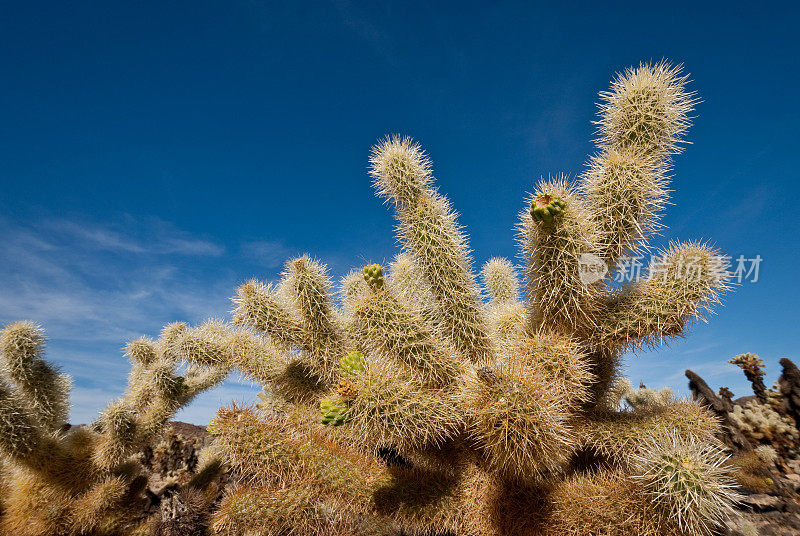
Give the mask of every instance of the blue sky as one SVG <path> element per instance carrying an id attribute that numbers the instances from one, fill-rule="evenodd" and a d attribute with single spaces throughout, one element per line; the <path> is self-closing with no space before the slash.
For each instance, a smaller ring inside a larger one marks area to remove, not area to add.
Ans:
<path id="1" fill-rule="evenodd" d="M 726 384 L 738 394 L 750 394 L 744 377 L 726 360 L 740 352 L 756 352 L 767 362 L 769 383 L 777 378 L 781 356 L 800 361 L 797 349 L 800 263 L 797 167 L 800 77 L 796 26 L 800 8 L 787 5 L 704 4 L 491 2 L 186 2 L 36 2 L 5 4 L 1 9 L 0 155 L 0 324 L 25 318 L 41 322 L 49 337 L 49 357 L 75 378 L 72 422 L 86 422 L 123 389 L 128 366 L 121 349 L 125 341 L 141 334 L 156 335 L 165 322 L 227 318 L 234 286 L 247 278 L 275 279 L 286 257 L 308 251 L 328 264 L 336 277 L 355 265 L 390 259 L 397 251 L 391 212 L 374 197 L 366 173 L 369 146 L 387 132 L 415 136 L 431 154 L 440 187 L 463 215 L 478 266 L 493 255 L 516 257 L 512 228 L 523 197 L 541 174 L 580 172 L 592 148 L 595 101 L 615 72 L 644 60 L 665 58 L 684 63 L 701 98 L 688 149 L 677 158 L 664 239 L 709 239 L 729 255 L 762 256 L 759 282 L 739 285 L 709 324 L 696 326 L 685 340 L 625 360 L 631 380 L 686 393 L 684 369 L 691 366 L 715 388 Z M 178 415 L 186 421 L 206 423 L 220 404 L 252 399 L 257 389 L 231 380 Z"/>

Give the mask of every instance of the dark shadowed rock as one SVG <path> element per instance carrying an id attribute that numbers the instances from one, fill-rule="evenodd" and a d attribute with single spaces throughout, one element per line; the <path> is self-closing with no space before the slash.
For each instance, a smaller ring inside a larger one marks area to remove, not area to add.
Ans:
<path id="1" fill-rule="evenodd" d="M 714 393 L 700 376 L 690 370 L 686 370 L 685 374 L 689 381 L 689 386 L 695 399 L 702 404 L 706 405 L 719 419 L 722 426 L 723 432 L 720 438 L 728 446 L 736 451 L 749 451 L 753 449 L 750 443 L 738 427 L 733 423 L 728 414 L 728 401 L 721 398 Z"/>
<path id="2" fill-rule="evenodd" d="M 800 426 L 800 370 L 792 361 L 787 358 L 783 358 L 779 361 L 783 368 L 782 374 L 778 381 L 780 391 L 784 398 L 787 412 L 794 418 L 796 425 Z"/>

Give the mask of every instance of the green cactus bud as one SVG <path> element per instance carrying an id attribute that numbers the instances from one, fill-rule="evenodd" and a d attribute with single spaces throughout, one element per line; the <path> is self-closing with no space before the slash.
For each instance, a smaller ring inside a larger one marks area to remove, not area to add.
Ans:
<path id="1" fill-rule="evenodd" d="M 322 417 L 322 424 L 337 426 L 344 424 L 347 420 L 347 414 L 348 406 L 344 400 L 339 396 L 334 396 L 322 400 L 320 403 L 320 409 Z"/>
<path id="2" fill-rule="evenodd" d="M 206 428 L 207 432 L 213 435 L 218 435 L 219 431 L 218 423 L 216 419 L 211 419 L 209 423 Z"/>
<path id="3" fill-rule="evenodd" d="M 341 359 L 340 364 L 342 373 L 349 376 L 354 377 L 356 376 L 365 369 L 365 361 L 363 356 L 359 351 L 354 351 L 349 353 Z"/>
<path id="4" fill-rule="evenodd" d="M 562 212 L 566 205 L 564 199 L 556 194 L 543 193 L 535 197 L 531 207 L 531 215 L 534 220 L 542 223 L 544 228 L 549 228 L 553 226 L 554 217 Z"/>
<path id="5" fill-rule="evenodd" d="M 365 281 L 374 289 L 382 288 L 384 284 L 383 272 L 382 267 L 378 264 L 371 264 L 364 267 L 362 271 Z"/>

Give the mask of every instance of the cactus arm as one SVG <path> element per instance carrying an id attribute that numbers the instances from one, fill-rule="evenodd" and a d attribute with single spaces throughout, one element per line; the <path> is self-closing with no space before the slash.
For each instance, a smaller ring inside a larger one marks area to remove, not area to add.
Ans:
<path id="1" fill-rule="evenodd" d="M 325 385 L 316 367 L 311 367 L 306 358 L 287 356 L 284 348 L 274 343 L 272 339 L 246 330 L 242 330 L 227 326 L 217 321 L 209 321 L 197 328 L 188 329 L 181 338 L 176 340 L 176 355 L 181 359 L 200 367 L 207 380 L 222 376 L 225 370 L 236 369 L 246 377 L 288 400 L 297 401 L 307 401 L 320 394 Z M 190 390 L 195 379 L 188 375 L 185 382 Z"/>
<path id="2" fill-rule="evenodd" d="M 326 266 L 311 259 L 307 254 L 286 263 L 281 286 L 281 291 L 297 312 L 302 324 L 306 351 L 309 356 L 309 363 L 328 384 L 333 384 L 338 377 L 338 361 L 344 353 L 345 345 L 344 334 L 341 329 L 341 322 L 331 301 L 330 284 Z"/>
<path id="3" fill-rule="evenodd" d="M 570 421 L 573 416 L 569 405 L 559 390 L 552 388 L 548 380 L 539 371 L 517 362 L 500 362 L 494 368 L 483 367 L 466 376 L 461 395 L 469 417 L 469 433 L 485 456 L 490 472 L 517 479 L 532 479 L 554 470 L 559 470 L 575 448 L 576 442 Z"/>
<path id="4" fill-rule="evenodd" d="M 536 334 L 522 333 L 508 339 L 501 347 L 499 356 L 502 363 L 509 364 L 518 363 L 537 372 L 539 376 L 545 380 L 551 390 L 558 394 L 570 408 L 576 408 L 592 398 L 591 385 L 597 380 L 591 370 L 590 357 L 582 349 L 581 345 L 572 339 L 550 332 L 544 332 Z"/>
<path id="5" fill-rule="evenodd" d="M 223 369 L 235 368 L 254 381 L 266 384 L 274 380 L 278 373 L 282 363 L 282 351 L 269 339 L 248 331 L 233 329 L 221 322 L 212 320 L 204 323 L 199 327 L 188 330 L 180 341 L 180 355 L 184 360 L 197 366 L 211 368 L 206 372 L 213 375 L 212 370 L 218 370 L 221 375 Z"/>
<path id="6" fill-rule="evenodd" d="M 606 534 L 611 526 L 615 534 L 643 536 L 677 536 L 684 533 L 677 533 L 668 521 L 662 521 L 656 509 L 644 496 L 644 489 L 623 472 L 602 470 L 583 474 L 573 475 L 556 485 L 547 498 L 552 514 L 541 535 L 546 536 L 597 534 Z"/>
<path id="7" fill-rule="evenodd" d="M 613 80 L 610 91 L 601 92 L 600 118 L 597 122 L 600 146 L 627 149 L 640 153 L 666 158 L 680 151 L 684 136 L 691 123 L 690 114 L 697 101 L 695 93 L 687 90 L 688 76 L 682 73 L 683 65 L 673 65 L 664 61 L 654 64 L 642 64 L 637 68 L 630 68 Z"/>
<path id="8" fill-rule="evenodd" d="M 675 434 L 687 440 L 695 440 L 703 442 L 713 442 L 715 436 L 719 431 L 720 424 L 716 417 L 705 408 L 695 403 L 686 401 L 679 401 L 669 405 L 652 407 L 628 412 L 596 412 L 581 421 L 579 435 L 582 439 L 582 446 L 589 447 L 616 466 L 627 468 L 632 456 L 641 450 L 656 437 Z"/>
<path id="9" fill-rule="evenodd" d="M 312 428 L 288 436 L 282 423 L 263 418 L 248 408 L 234 408 L 221 408 L 209 427 L 215 435 L 217 444 L 230 464 L 250 481 L 265 484 L 286 479 L 297 479 L 324 496 L 356 501 L 365 510 L 364 505 L 370 501 L 371 493 L 376 487 L 387 483 L 389 479 L 388 469 L 372 457 L 343 447 L 323 433 Z"/>
<path id="10" fill-rule="evenodd" d="M 645 240 L 660 229 L 660 216 L 668 198 L 667 185 L 671 154 L 678 152 L 691 122 L 689 115 L 697 101 L 693 93 L 686 90 L 688 77 L 682 74 L 682 68 L 662 62 L 654 65 L 644 64 L 620 74 L 612 83 L 611 91 L 601 93 L 600 118 L 597 122 L 600 152 L 590 159 L 587 171 L 583 175 L 583 187 L 590 210 L 601 231 L 601 248 L 598 253 L 612 268 L 620 256 L 628 252 L 635 254 L 646 248 Z"/>
<path id="11" fill-rule="evenodd" d="M 639 348 L 645 345 L 656 345 L 668 338 L 681 335 L 691 320 L 704 320 L 705 316 L 718 301 L 720 294 L 728 289 L 727 281 L 728 275 L 724 270 L 717 252 L 702 244 L 687 243 L 672 245 L 658 257 L 645 280 L 630 284 L 609 298 L 598 328 L 598 341 L 604 348 L 617 351 L 627 348 Z"/>
<path id="12" fill-rule="evenodd" d="M 668 166 L 666 162 L 651 155 L 637 153 L 627 149 L 609 148 L 590 159 L 587 171 L 582 175 L 582 183 L 588 208 L 599 230 L 600 244 L 597 253 L 612 269 L 616 266 L 621 256 L 626 254 L 635 255 L 647 250 L 646 239 L 660 231 L 660 216 L 667 202 Z"/>
<path id="13" fill-rule="evenodd" d="M 217 365 L 219 366 L 203 367 L 194 366 L 188 369 L 184 380 L 184 384 L 186 388 L 186 404 L 197 395 L 202 392 L 213 388 L 223 382 L 230 374 L 231 368 L 226 365 Z"/>
<path id="14" fill-rule="evenodd" d="M 414 261 L 412 256 L 406 253 L 399 253 L 389 265 L 389 284 L 395 294 L 406 304 L 414 304 L 421 313 L 424 319 L 435 328 L 440 315 L 436 302 L 429 285 L 419 267 Z"/>
<path id="15" fill-rule="evenodd" d="M 730 456 L 713 443 L 682 438 L 673 432 L 651 439 L 642 451 L 632 457 L 633 478 L 644 491 L 643 495 L 651 504 L 657 514 L 656 518 L 662 521 L 665 525 L 675 527 L 687 534 L 696 535 L 707 535 L 712 533 L 715 527 L 734 514 L 734 505 L 740 500 L 740 496 L 735 490 L 736 484 L 733 478 L 734 468 L 724 465 Z"/>
<path id="16" fill-rule="evenodd" d="M 303 329 L 299 319 L 294 316 L 282 301 L 280 294 L 271 286 L 253 280 L 246 283 L 237 289 L 237 297 L 233 298 L 234 307 L 233 312 L 233 320 L 234 324 L 253 327 L 267 334 L 275 341 L 280 341 L 288 347 L 303 346 Z"/>
<path id="17" fill-rule="evenodd" d="M 418 144 L 407 138 L 392 137 L 373 147 L 370 159 L 375 188 L 379 195 L 394 202 L 399 223 L 399 232 L 405 247 L 413 256 L 428 283 L 441 315 L 440 324 L 446 335 L 462 355 L 474 362 L 485 361 L 491 358 L 493 351 L 480 305 L 477 288 L 471 269 L 472 262 L 466 239 L 457 222 L 457 215 L 447 200 L 434 189 L 430 161 Z"/>
<path id="18" fill-rule="evenodd" d="M 485 290 L 489 297 L 489 306 L 496 306 L 519 302 L 520 296 L 520 283 L 515 268 L 511 262 L 503 258 L 495 257 L 486 262 L 482 269 L 481 274 Z"/>
<path id="19" fill-rule="evenodd" d="M 48 433 L 29 406 L 21 401 L 18 394 L 0 376 L 0 453 L 17 462 L 36 470 L 44 470 L 55 467 L 54 461 L 58 458 L 60 450 L 57 443 Z"/>
<path id="20" fill-rule="evenodd" d="M 212 518 L 212 526 L 215 533 L 220 534 L 275 534 L 288 533 L 305 535 L 310 533 L 310 527 L 314 512 L 314 504 L 308 491 L 298 488 L 279 487 L 273 486 L 261 486 L 233 487 L 227 490 Z"/>
<path id="21" fill-rule="evenodd" d="M 464 429 L 465 421 L 463 412 L 457 405 L 456 393 L 453 388 L 426 388 L 421 385 L 417 376 L 388 362 L 369 362 L 365 370 L 359 373 L 353 380 L 358 394 L 349 404 L 348 416 L 353 428 L 369 447 L 393 445 L 404 451 L 439 445 L 455 437 Z"/>
<path id="22" fill-rule="evenodd" d="M 70 506 L 70 524 L 76 534 L 89 534 L 103 525 L 107 525 L 109 515 L 120 503 L 125 496 L 130 483 L 120 477 L 109 477 L 97 483 L 75 500 Z"/>
<path id="23" fill-rule="evenodd" d="M 386 285 L 364 292 L 361 299 L 354 305 L 354 324 L 360 342 L 369 354 L 410 367 L 419 375 L 424 385 L 442 387 L 450 384 L 458 373 L 457 360 L 435 336 L 424 320 L 421 311 L 413 309 L 414 303 L 402 303 Z"/>
<path id="24" fill-rule="evenodd" d="M 151 383 L 148 381 L 150 368 L 158 358 L 156 343 L 149 339 L 143 337 L 129 342 L 126 346 L 126 353 L 131 363 L 131 369 L 128 376 L 128 383 L 125 396 L 131 408 L 135 410 L 141 410 L 146 406 L 151 397 L 153 392 Z"/>
<path id="25" fill-rule="evenodd" d="M 0 334 L 0 371 L 12 384 L 19 393 L 20 398 L 24 399 L 31 407 L 34 418 L 40 421 L 47 431 L 55 432 L 66 422 L 69 412 L 69 395 L 71 384 L 69 377 L 59 373 L 57 368 L 45 361 L 42 357 L 44 349 L 44 338 L 42 329 L 30 322 L 16 322 L 4 327 Z"/>
<path id="26" fill-rule="evenodd" d="M 599 246 L 599 235 L 591 216 L 578 196 L 577 189 L 563 176 L 540 181 L 535 192 L 528 201 L 530 209 L 521 213 L 518 229 L 520 243 L 526 263 L 525 271 L 531 331 L 547 330 L 565 334 L 585 331 L 594 325 L 598 299 L 602 294 L 601 281 L 587 282 L 581 278 L 580 262 L 583 255 L 596 253 Z M 550 220 L 532 217 L 538 209 L 547 209 Z M 548 208 L 557 197 L 562 203 L 552 209 Z"/>

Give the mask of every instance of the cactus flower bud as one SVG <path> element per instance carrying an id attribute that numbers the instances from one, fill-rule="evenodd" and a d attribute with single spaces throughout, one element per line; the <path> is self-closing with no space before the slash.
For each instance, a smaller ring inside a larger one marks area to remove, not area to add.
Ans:
<path id="1" fill-rule="evenodd" d="M 372 289 L 382 288 L 384 285 L 384 280 L 382 267 L 378 264 L 371 264 L 364 267 L 362 271 L 365 281 L 369 284 Z"/>

